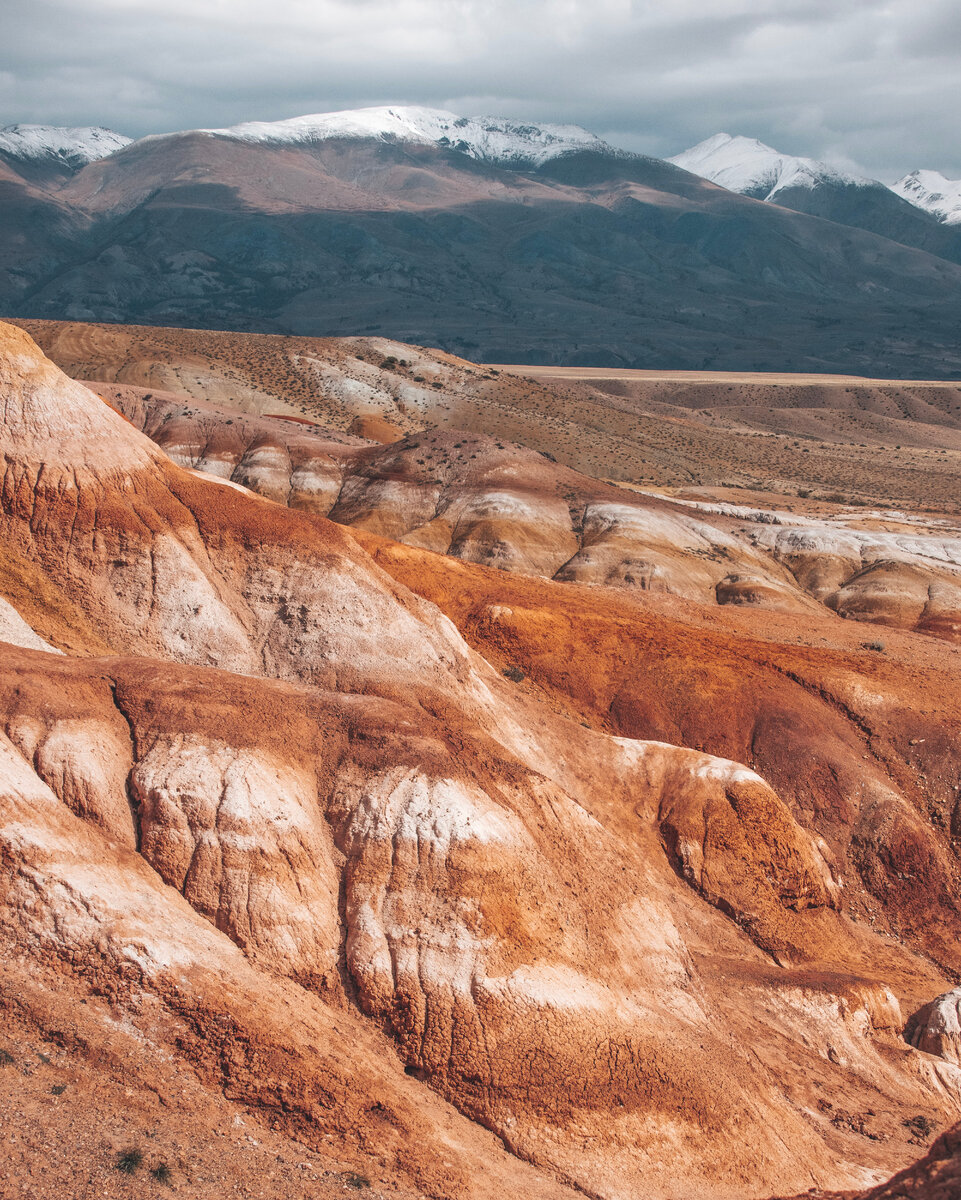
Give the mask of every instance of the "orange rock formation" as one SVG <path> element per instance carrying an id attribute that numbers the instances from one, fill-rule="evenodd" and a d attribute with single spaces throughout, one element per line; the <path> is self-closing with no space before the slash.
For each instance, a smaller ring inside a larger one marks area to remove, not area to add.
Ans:
<path id="1" fill-rule="evenodd" d="M 851 645 L 786 647 L 783 620 L 810 642 L 845 624 L 814 602 L 747 633 L 744 610 L 514 576 L 377 538 L 183 468 L 86 388 L 65 378 L 18 328 L 0 326 L 3 474 L 0 555 L 0 936 L 4 965 L 0 1003 L 23 1042 L 8 1047 L 3 1086 L 42 1045 L 52 1070 L 88 1068 L 116 1087 L 109 1046 L 124 1059 L 132 1093 L 163 1097 L 182 1125 L 181 1185 L 199 1182 L 192 1148 L 228 1121 L 271 1136 L 281 1167 L 265 1194 L 293 1194 L 291 1157 L 333 1189 L 348 1171 L 386 1195 L 563 1197 L 745 1197 L 824 1187 L 868 1187 L 917 1156 L 916 1113 L 945 1127 L 959 1116 L 959 1067 L 903 1038 L 906 1018 L 949 989 L 956 976 L 956 870 L 948 807 L 958 703 L 954 646 L 897 630 L 890 663 Z M 118 1147 L 63 1129 L 90 1180 Z M 29 1137 L 27 1107 L 18 1141 L 0 1144 L 8 1162 Z M 920 780 L 940 753 L 944 780 Z M 205 1195 L 236 1178 L 226 1166 Z"/>

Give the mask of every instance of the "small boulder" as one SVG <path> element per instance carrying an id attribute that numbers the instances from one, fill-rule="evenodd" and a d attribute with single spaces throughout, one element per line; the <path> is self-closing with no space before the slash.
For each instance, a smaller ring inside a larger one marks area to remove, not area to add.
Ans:
<path id="1" fill-rule="evenodd" d="M 939 996 L 918 1013 L 909 1039 L 912 1045 L 923 1051 L 942 1058 L 961 1067 L 961 986 Z"/>

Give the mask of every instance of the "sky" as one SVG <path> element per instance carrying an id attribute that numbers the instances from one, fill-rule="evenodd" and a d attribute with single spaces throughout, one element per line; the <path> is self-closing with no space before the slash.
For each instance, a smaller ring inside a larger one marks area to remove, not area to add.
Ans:
<path id="1" fill-rule="evenodd" d="M 580 124 L 618 146 L 661 157 L 674 154 L 718 131 L 756 137 L 786 153 L 810 155 L 890 181 L 920 166 L 961 178 L 961 142 L 956 131 L 961 98 L 961 5 L 955 0 L 476 0 L 5 0 L 0 51 L 0 125 L 21 122 L 67 125 L 105 125 L 131 136 L 383 104 L 421 104 L 465 114 Z"/>

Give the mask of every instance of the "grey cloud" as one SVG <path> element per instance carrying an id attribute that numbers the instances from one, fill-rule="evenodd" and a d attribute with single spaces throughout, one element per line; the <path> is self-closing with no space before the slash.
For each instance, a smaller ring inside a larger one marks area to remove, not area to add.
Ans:
<path id="1" fill-rule="evenodd" d="M 8 0 L 0 75 L 0 122 L 103 123 L 133 135 L 381 103 L 418 103 L 529 119 L 578 122 L 625 147 L 668 155 L 720 129 L 756 136 L 784 150 L 848 162 L 889 180 L 922 164 L 961 177 L 961 156 L 953 117 L 958 108 L 961 17 L 953 0 L 678 0 L 668 4 L 639 0 L 535 0 L 520 5 L 502 0 L 257 0 Z"/>

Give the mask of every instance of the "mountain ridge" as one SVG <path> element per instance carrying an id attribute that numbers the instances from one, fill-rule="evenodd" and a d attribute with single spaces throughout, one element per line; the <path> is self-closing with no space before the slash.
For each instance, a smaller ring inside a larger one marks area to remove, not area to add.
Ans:
<path id="1" fill-rule="evenodd" d="M 839 184 L 874 185 L 877 181 L 836 169 L 823 162 L 810 158 L 783 154 L 759 140 L 721 132 L 708 138 L 687 150 L 668 158 L 669 162 L 738 193 L 769 201 L 782 191 L 797 186 L 818 186 L 824 183 Z"/>
<path id="2" fill-rule="evenodd" d="M 622 153 L 580 126 L 537 123 L 519 123 L 500 118 L 486 117 L 468 118 L 448 111 L 417 106 L 383 106 L 308 115 L 272 122 L 247 122 L 221 129 L 202 129 L 197 132 L 238 140 L 279 144 L 309 143 L 339 138 L 378 138 L 382 140 L 441 146 L 485 162 L 513 165 L 521 164 L 540 165 L 559 155 L 587 149 L 612 154 Z"/>
<path id="3" fill-rule="evenodd" d="M 474 124 L 469 154 L 457 149 L 448 115 L 419 111 L 415 141 L 394 136 L 399 110 L 378 110 L 356 137 L 328 136 L 330 124 L 285 125 L 279 143 L 273 126 L 239 137 L 197 131 L 139 139 L 64 176 L 58 165 L 49 179 L 12 174 L 0 182 L 0 309 L 11 316 L 235 329 L 306 335 L 377 334 L 491 361 L 687 369 L 791 370 L 911 378 L 951 378 L 961 374 L 961 345 L 955 316 L 961 289 L 961 235 L 881 188 L 888 208 L 870 219 L 837 210 L 847 195 L 798 189 L 828 206 L 805 214 L 785 190 L 772 206 L 722 189 L 664 160 L 622 153 L 567 129 Z M 891 208 L 903 228 L 891 229 Z"/>
<path id="4" fill-rule="evenodd" d="M 224 127 L 202 127 L 130 137 L 103 126 L 70 127 L 22 123 L 0 127 L 0 154 L 23 160 L 56 159 L 75 170 L 135 143 L 198 134 L 249 142 L 282 145 L 310 144 L 327 140 L 368 138 L 442 147 L 492 164 L 539 166 L 557 157 L 588 150 L 627 159 L 646 157 L 613 145 L 580 125 L 522 121 L 496 116 L 463 116 L 451 111 L 419 105 L 384 105 L 322 112 L 272 120 L 251 120 Z M 912 204 L 950 223 L 961 220 L 961 181 L 951 180 L 936 170 L 917 168 L 889 186 L 872 177 L 836 167 L 815 158 L 785 154 L 754 138 L 720 132 L 664 160 L 739 193 L 766 200 L 791 187 L 828 183 L 886 187 Z"/>
<path id="5" fill-rule="evenodd" d="M 946 224 L 952 225 L 961 223 L 961 180 L 950 180 L 938 171 L 921 169 L 910 173 L 891 186 L 896 193 L 925 211 L 931 212 Z"/>

